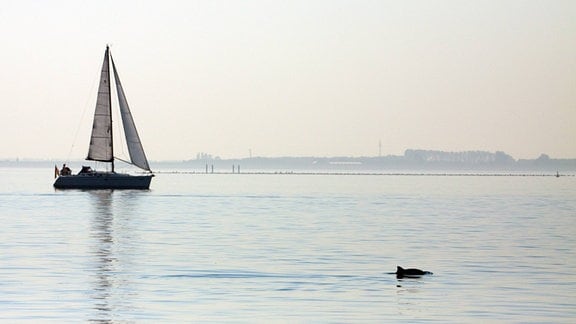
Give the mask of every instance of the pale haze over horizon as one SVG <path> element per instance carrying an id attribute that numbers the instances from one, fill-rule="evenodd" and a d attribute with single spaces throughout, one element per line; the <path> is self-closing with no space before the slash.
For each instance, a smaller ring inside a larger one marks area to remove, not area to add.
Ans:
<path id="1" fill-rule="evenodd" d="M 554 158 L 576 158 L 576 1 L 487 0 L 405 1 L 322 0 L 170 1 L 0 1 L 1 89 L 0 158 L 82 159 L 86 156 L 100 70 L 106 44 L 110 45 L 147 156 L 151 160 L 194 159 L 199 151 L 230 159 L 252 156 L 378 156 L 380 141 L 383 155 L 401 155 L 407 149 L 504 151 L 516 158 L 536 158 L 543 152 Z"/>

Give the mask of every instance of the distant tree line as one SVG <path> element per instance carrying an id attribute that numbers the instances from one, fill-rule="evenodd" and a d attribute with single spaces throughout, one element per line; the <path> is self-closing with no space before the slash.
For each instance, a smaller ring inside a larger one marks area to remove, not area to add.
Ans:
<path id="1" fill-rule="evenodd" d="M 202 152 L 198 152 L 196 156 L 196 160 L 209 161 L 216 160 L 220 160 L 220 157 L 218 156 L 214 156 L 210 154 Z"/>
<path id="2" fill-rule="evenodd" d="M 459 163 L 476 165 L 477 164 L 511 164 L 517 161 L 511 156 L 502 151 L 498 151 L 494 153 L 485 151 L 448 152 L 431 150 L 421 150 L 407 149 L 404 154 L 404 159 L 407 161 L 429 163 Z"/>
<path id="3" fill-rule="evenodd" d="M 291 171 L 295 170 L 320 171 L 328 171 L 337 170 L 341 171 L 382 170 L 528 170 L 548 170 L 557 171 L 576 170 L 576 159 L 554 159 L 545 154 L 535 159 L 521 159 L 517 160 L 505 152 L 472 151 L 452 152 L 433 150 L 407 149 L 403 155 L 372 156 L 356 157 L 347 156 L 331 157 L 319 157 L 315 156 L 299 157 L 255 157 L 231 159 L 225 159 L 206 153 L 197 153 L 196 159 L 181 161 L 187 167 L 205 171 L 208 164 L 218 170 L 228 170 L 233 167 L 241 166 L 241 170 L 270 170 Z"/>

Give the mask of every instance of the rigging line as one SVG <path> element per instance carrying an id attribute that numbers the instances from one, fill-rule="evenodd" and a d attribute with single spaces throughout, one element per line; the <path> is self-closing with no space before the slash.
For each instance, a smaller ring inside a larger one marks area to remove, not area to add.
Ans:
<path id="1" fill-rule="evenodd" d="M 130 165 L 136 166 L 131 162 L 118 157 L 115 157 L 115 159 Z"/>
<path id="2" fill-rule="evenodd" d="M 72 152 L 76 144 L 79 132 L 83 121 L 85 117 L 88 106 L 90 102 L 93 98 L 89 95 L 88 95 L 85 103 L 84 106 L 81 117 L 75 132 L 71 147 L 66 158 L 66 162 L 69 162 Z M 92 84 L 90 88 L 90 94 L 94 93 L 94 89 L 96 84 L 96 80 L 100 79 L 101 72 L 99 68 L 97 78 L 93 78 Z"/>
<path id="3" fill-rule="evenodd" d="M 115 157 L 115 159 L 125 163 L 129 165 L 131 165 L 147 172 L 153 173 L 152 172 L 152 170 L 148 169 L 149 170 L 145 169 L 144 169 L 131 162 L 118 157 Z"/>

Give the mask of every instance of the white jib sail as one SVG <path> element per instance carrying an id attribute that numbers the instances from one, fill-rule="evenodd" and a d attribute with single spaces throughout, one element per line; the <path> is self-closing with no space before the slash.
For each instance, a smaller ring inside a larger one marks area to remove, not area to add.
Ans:
<path id="1" fill-rule="evenodd" d="M 147 160 L 131 113 L 117 72 L 113 59 L 111 57 L 119 103 L 120 110 L 122 118 L 124 132 L 130 157 L 132 164 L 150 172 L 150 168 Z"/>
<path id="2" fill-rule="evenodd" d="M 109 50 L 107 47 L 102 67 L 100 82 L 98 91 L 96 107 L 94 116 L 92 132 L 87 159 L 90 160 L 109 162 L 113 160 L 112 135 L 111 109 L 110 92 L 110 82 L 109 63 L 108 54 Z"/>

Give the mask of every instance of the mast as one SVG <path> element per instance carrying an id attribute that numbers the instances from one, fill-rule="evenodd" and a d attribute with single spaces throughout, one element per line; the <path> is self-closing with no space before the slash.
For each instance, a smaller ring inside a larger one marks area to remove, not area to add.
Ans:
<path id="1" fill-rule="evenodd" d="M 112 108 L 112 100 L 111 85 L 109 81 L 110 92 L 110 96 L 108 97 L 109 103 L 110 125 L 109 124 L 110 133 L 111 147 L 110 145 L 112 159 L 111 160 L 111 172 L 113 173 L 115 172 L 114 167 L 115 167 L 114 160 L 114 148 L 113 133 L 113 129 Z M 110 56 L 109 45 L 107 45 L 106 48 L 106 54 L 107 58 L 108 58 L 112 57 Z M 108 61 L 108 67 L 107 71 L 108 75 L 108 79 L 110 82 L 110 78 L 109 59 Z"/>

